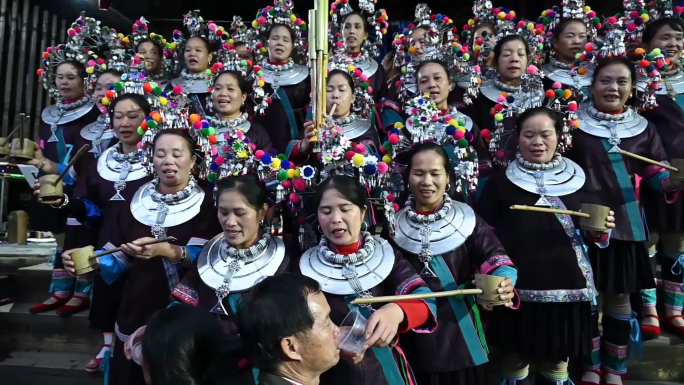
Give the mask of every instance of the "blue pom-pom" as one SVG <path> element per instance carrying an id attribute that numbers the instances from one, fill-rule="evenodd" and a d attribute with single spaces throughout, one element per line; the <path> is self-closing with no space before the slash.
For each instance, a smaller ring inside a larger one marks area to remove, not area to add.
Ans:
<path id="1" fill-rule="evenodd" d="M 261 162 L 265 165 L 270 165 L 272 162 L 272 158 L 270 154 L 264 154 L 261 159 Z"/>
<path id="2" fill-rule="evenodd" d="M 313 167 L 309 166 L 307 166 L 303 168 L 303 176 L 307 178 L 309 178 L 313 176 L 315 171 Z"/>
<path id="3" fill-rule="evenodd" d="M 210 126 L 209 122 L 205 121 L 202 121 L 202 128 L 209 128 Z"/>
<path id="4" fill-rule="evenodd" d="M 178 33 L 174 33 L 173 36 L 174 39 L 176 40 L 180 39 L 181 35 Z"/>
<path id="5" fill-rule="evenodd" d="M 290 169 L 291 165 L 289 161 L 287 160 L 283 160 L 281 163 L 281 167 L 283 170 L 287 170 Z"/>
<path id="6" fill-rule="evenodd" d="M 507 100 L 508 103 L 512 103 L 516 100 L 515 99 L 514 97 L 509 95 L 506 100 Z"/>
<path id="7" fill-rule="evenodd" d="M 161 96 L 167 98 L 168 98 L 168 96 L 167 92 L 162 92 Z"/>
<path id="8" fill-rule="evenodd" d="M 403 32 L 404 36 L 409 36 L 410 32 L 409 33 L 408 29 L 405 29 Z"/>
<path id="9" fill-rule="evenodd" d="M 392 128 L 390 131 L 390 134 L 397 134 L 397 135 L 401 134 L 401 130 L 396 128 Z"/>
<path id="10" fill-rule="evenodd" d="M 382 161 L 382 155 L 380 154 L 374 153 L 373 155 L 375 156 L 378 162 Z"/>
<path id="11" fill-rule="evenodd" d="M 377 171 L 377 169 L 376 165 L 372 164 L 368 164 L 363 167 L 364 173 L 366 173 L 368 175 L 375 175 Z"/>
<path id="12" fill-rule="evenodd" d="M 212 162 L 210 165 L 210 169 L 213 173 L 214 172 L 218 171 L 219 167 L 215 162 Z"/>
<path id="13" fill-rule="evenodd" d="M 655 67 L 652 65 L 648 65 L 650 66 L 646 67 L 646 72 L 651 72 L 655 70 Z"/>
<path id="14" fill-rule="evenodd" d="M 412 61 L 412 57 L 407 55 L 408 56 L 405 56 L 404 60 L 408 63 Z"/>
<path id="15" fill-rule="evenodd" d="M 437 14 L 436 17 L 436 19 L 440 21 L 443 20 L 443 15 L 441 14 Z"/>
<path id="16" fill-rule="evenodd" d="M 553 11 L 558 12 L 560 11 L 560 7 L 558 6 L 553 6 L 552 9 Z"/>
<path id="17" fill-rule="evenodd" d="M 592 52 L 590 52 L 586 54 L 587 59 L 589 60 L 593 59 L 594 55 L 594 53 Z"/>
<path id="18" fill-rule="evenodd" d="M 231 160 L 233 159 L 233 155 L 229 153 L 225 155 L 225 157 L 227 160 Z"/>
<path id="19" fill-rule="evenodd" d="M 451 136 L 455 135 L 456 129 L 454 126 L 450 125 L 448 125 L 446 129 L 446 133 Z"/>

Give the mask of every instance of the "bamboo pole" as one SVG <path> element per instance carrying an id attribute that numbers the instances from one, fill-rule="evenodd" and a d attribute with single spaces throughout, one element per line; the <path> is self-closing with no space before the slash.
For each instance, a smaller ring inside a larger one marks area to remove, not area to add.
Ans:
<path id="1" fill-rule="evenodd" d="M 463 295 L 474 295 L 483 293 L 482 289 L 463 289 L 461 290 L 455 290 L 438 292 L 417 294 L 386 296 L 377 297 L 357 298 L 350 302 L 353 304 L 366 304 L 377 303 L 396 302 L 412 300 L 426 299 L 448 297 Z"/>
<path id="2" fill-rule="evenodd" d="M 157 239 L 153 241 L 146 242 L 139 244 L 132 243 L 138 247 L 142 247 L 160 243 L 168 242 L 172 242 L 178 240 L 174 237 L 166 237 L 168 238 Z M 91 260 L 96 259 L 100 257 L 118 252 L 122 251 L 121 247 L 111 249 L 101 253 L 92 256 L 88 259 Z"/>
<path id="3" fill-rule="evenodd" d="M 14 70 L 17 23 L 19 8 L 19 0 L 13 0 L 10 18 L 9 33 L 4 36 L 8 36 L 9 43 L 7 51 L 7 67 L 5 73 L 5 78 L 2 83 L 4 87 L 4 111 L 2 119 L 2 125 L 1 132 L 7 132 L 10 121 L 14 119 L 14 113 L 11 112 L 13 89 L 14 78 L 13 74 Z"/>
<path id="4" fill-rule="evenodd" d="M 0 5 L 0 54 L 4 52 L 5 40 L 8 40 L 4 37 L 7 36 L 5 30 L 7 22 L 6 19 L 8 15 L 8 8 L 7 6 L 8 0 L 1 0 Z M 0 78 L 3 71 L 3 60 L 0 60 Z M 8 60 L 9 63 L 12 60 Z"/>
<path id="5" fill-rule="evenodd" d="M 629 152 L 623 150 L 619 150 L 619 153 L 622 155 L 631 157 L 642 161 L 647 163 L 661 167 L 673 172 L 679 172 L 679 169 L 663 163 Z"/>
<path id="6" fill-rule="evenodd" d="M 69 170 L 78 160 L 90 147 L 90 145 L 86 144 L 84 144 L 70 161 L 67 165 L 65 169 L 59 174 L 58 178 L 54 181 L 53 185 L 57 185 L 64 177 Z"/>
<path id="7" fill-rule="evenodd" d="M 25 94 L 25 109 L 33 119 L 29 125 L 30 137 L 35 139 L 37 132 L 37 125 L 35 124 L 39 119 L 35 118 L 41 116 L 41 111 L 36 110 L 36 99 L 41 95 L 41 90 L 35 87 L 37 75 L 36 76 L 37 54 L 42 51 L 42 47 L 37 46 L 37 38 L 39 33 L 38 28 L 38 24 L 40 16 L 40 7 L 36 4 L 33 8 L 31 19 L 29 54 L 26 77 Z"/>
<path id="8" fill-rule="evenodd" d="M 581 217 L 587 218 L 591 218 L 590 214 L 580 212 L 567 210 L 553 209 L 539 207 L 520 205 L 514 205 L 509 208 L 515 210 L 530 211 L 559 214 L 571 215 Z"/>
<path id="9" fill-rule="evenodd" d="M 24 93 L 30 92 L 31 93 L 36 92 L 32 89 L 28 90 L 26 86 L 24 72 L 26 68 L 26 51 L 28 36 L 27 38 L 30 7 L 30 1 L 26 0 L 22 0 L 23 4 L 20 23 L 17 30 L 20 30 L 20 35 L 18 52 L 18 63 L 16 73 L 16 80 L 13 96 L 15 102 L 14 109 L 15 114 L 21 111 L 29 111 L 30 106 L 23 106 L 24 96 L 23 98 Z"/>

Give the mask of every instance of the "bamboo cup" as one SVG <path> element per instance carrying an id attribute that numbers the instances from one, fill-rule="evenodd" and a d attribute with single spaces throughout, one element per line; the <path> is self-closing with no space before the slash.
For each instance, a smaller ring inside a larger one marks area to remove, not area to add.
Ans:
<path id="1" fill-rule="evenodd" d="M 107 255 L 122 251 L 121 247 L 108 250 L 95 255 L 93 246 L 86 246 L 75 251 L 70 254 L 77 275 L 84 274 L 93 271 L 99 267 L 98 258 Z M 168 238 L 158 239 L 136 245 L 138 246 L 146 246 L 159 243 L 176 241 L 176 237 L 166 237 Z"/>
<path id="2" fill-rule="evenodd" d="M 605 206 L 583 203 L 581 206 L 582 213 L 589 214 L 590 218 L 582 217 L 580 220 L 580 227 L 585 230 L 601 232 L 607 233 L 611 230 L 606 225 L 606 219 L 610 214 L 610 208 Z"/>
<path id="3" fill-rule="evenodd" d="M 24 138 L 24 126 L 26 121 L 30 118 L 21 112 L 19 120 L 20 120 L 19 131 L 19 138 L 14 138 L 11 143 L 10 157 L 24 160 L 28 160 L 33 159 L 34 155 L 34 143 L 32 140 Z"/>
<path id="4" fill-rule="evenodd" d="M 684 159 L 678 158 L 674 158 L 671 160 L 671 164 L 675 169 L 676 167 L 677 171 L 674 171 L 670 170 L 670 177 L 674 180 L 684 180 Z"/>
<path id="5" fill-rule="evenodd" d="M 476 295 L 477 302 L 482 305 L 496 306 L 503 305 L 506 301 L 501 299 L 501 294 L 497 290 L 501 287 L 501 283 L 507 278 L 501 276 L 497 276 L 482 274 L 474 274 L 476 288 L 483 290 L 482 293 Z"/>
<path id="6" fill-rule="evenodd" d="M 39 181 L 41 185 L 40 190 L 39 198 L 48 201 L 59 199 L 63 196 L 63 188 L 64 184 L 61 181 L 70 169 L 78 160 L 90 147 L 88 144 L 84 144 L 67 165 L 65 169 L 58 175 L 51 174 L 40 177 Z"/>

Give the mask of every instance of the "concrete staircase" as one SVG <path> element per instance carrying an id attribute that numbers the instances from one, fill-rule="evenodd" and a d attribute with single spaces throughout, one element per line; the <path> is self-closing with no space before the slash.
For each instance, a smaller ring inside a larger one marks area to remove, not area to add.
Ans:
<path id="1" fill-rule="evenodd" d="M 9 295 L 13 297 L 14 302 L 0 307 L 0 383 L 4 385 L 99 385 L 103 383 L 102 373 L 87 373 L 84 366 L 97 352 L 102 343 L 102 337 L 98 331 L 90 329 L 86 311 L 70 317 L 59 317 L 54 311 L 42 314 L 28 314 L 28 307 L 43 301 L 49 297 L 48 290 L 50 284 L 52 269 L 45 264 L 54 251 L 55 244 L 34 246 L 16 246 L 0 245 L 0 275 L 6 278 L 0 280 L 0 297 Z"/>
<path id="2" fill-rule="evenodd" d="M 101 335 L 98 331 L 90 329 L 86 311 L 68 318 L 57 316 L 54 311 L 36 315 L 27 313 L 30 306 L 46 299 L 51 277 L 51 268 L 45 263 L 55 247 L 44 246 L 18 251 L 16 247 L 6 247 L 0 244 L 0 298 L 6 291 L 14 291 L 15 303 L 0 306 L 0 385 L 96 385 L 104 383 L 102 373 L 86 373 L 84 367 L 102 345 Z M 684 383 L 684 341 L 665 332 L 661 338 L 643 343 L 643 360 L 638 362 L 638 352 L 633 353 L 635 361 L 630 364 L 627 385 L 667 385 L 671 383 Z M 494 381 L 496 377 L 496 356 L 488 369 Z"/>

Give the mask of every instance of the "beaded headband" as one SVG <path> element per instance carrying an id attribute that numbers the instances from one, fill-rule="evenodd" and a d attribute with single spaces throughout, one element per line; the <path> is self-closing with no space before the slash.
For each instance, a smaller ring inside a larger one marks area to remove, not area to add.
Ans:
<path id="1" fill-rule="evenodd" d="M 383 46 L 383 37 L 387 32 L 389 26 L 387 12 L 383 9 L 376 11 L 375 6 L 377 0 L 359 0 L 359 9 L 362 18 L 365 16 L 372 30 L 368 31 L 368 39 L 365 40 L 362 48 L 372 57 L 378 57 L 380 48 Z M 331 27 L 329 31 L 329 39 L 331 44 L 336 44 L 337 37 L 342 34 L 344 28 L 343 24 L 346 17 L 354 11 L 348 0 L 336 0 L 331 5 Z"/>
<path id="2" fill-rule="evenodd" d="M 281 24 L 290 28 L 295 34 L 292 42 L 294 51 L 302 55 L 302 57 L 308 57 L 307 52 L 307 48 L 308 27 L 306 22 L 297 16 L 294 12 L 294 2 L 291 0 L 274 0 L 274 6 L 269 6 L 258 11 L 255 19 L 252 23 L 252 27 L 255 31 L 255 35 L 259 36 L 261 46 L 257 47 L 261 55 L 268 55 L 264 44 L 268 39 L 267 35 L 269 31 L 274 24 Z"/>

